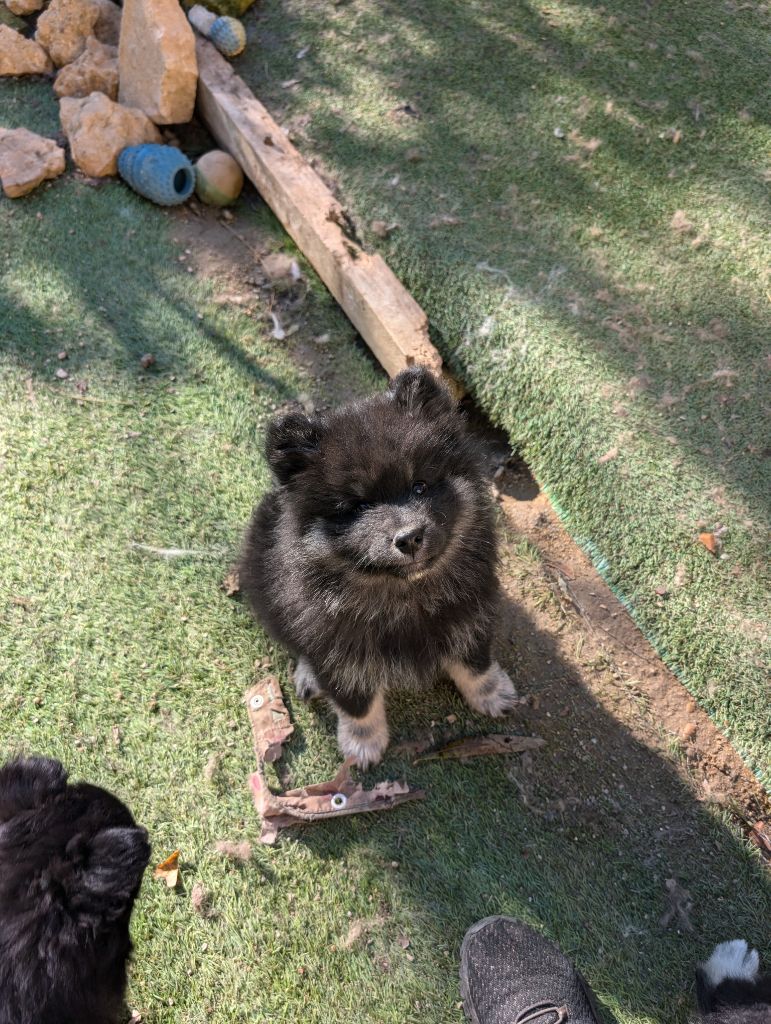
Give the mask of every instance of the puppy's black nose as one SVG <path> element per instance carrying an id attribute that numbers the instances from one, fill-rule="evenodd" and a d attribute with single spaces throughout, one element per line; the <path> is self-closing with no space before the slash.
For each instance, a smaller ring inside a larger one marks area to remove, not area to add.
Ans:
<path id="1" fill-rule="evenodd" d="M 419 527 L 414 529 L 401 532 L 394 537 L 393 544 L 401 553 L 414 557 L 424 541 L 424 527 Z"/>

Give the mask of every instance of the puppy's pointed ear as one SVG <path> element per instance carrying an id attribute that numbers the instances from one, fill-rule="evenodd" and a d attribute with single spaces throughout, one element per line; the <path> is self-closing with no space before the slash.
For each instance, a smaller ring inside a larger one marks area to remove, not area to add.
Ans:
<path id="1" fill-rule="evenodd" d="M 0 768 L 0 822 L 8 821 L 18 813 L 38 807 L 54 796 L 64 791 L 67 780 L 67 772 L 59 761 L 50 758 L 38 757 L 14 759 Z"/>
<path id="2" fill-rule="evenodd" d="M 266 455 L 269 463 L 280 483 L 285 484 L 296 474 L 308 466 L 317 452 L 321 436 L 321 425 L 317 420 L 313 420 L 302 414 L 292 413 L 271 422 L 267 432 Z"/>
<path id="3" fill-rule="evenodd" d="M 411 367 L 397 375 L 390 384 L 389 389 L 393 399 L 411 415 L 424 414 L 431 417 L 452 413 L 456 405 L 447 387 L 425 367 Z"/>
<path id="4" fill-rule="evenodd" d="M 80 914 L 87 918 L 112 921 L 119 918 L 132 906 L 150 857 L 151 850 L 145 829 L 135 826 L 108 828 L 99 832 L 89 840 L 76 893 L 69 894 Z"/>

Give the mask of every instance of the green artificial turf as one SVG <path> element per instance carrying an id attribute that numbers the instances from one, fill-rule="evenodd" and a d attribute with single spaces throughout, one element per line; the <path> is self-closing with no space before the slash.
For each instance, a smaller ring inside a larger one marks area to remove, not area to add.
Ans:
<path id="1" fill-rule="evenodd" d="M 493 0 L 349 0 L 266 0 L 250 17 L 250 46 L 235 67 L 294 134 L 299 147 L 336 179 L 362 233 L 389 261 L 427 311 L 439 350 L 496 423 L 505 428 L 581 543 L 656 646 L 767 786 L 771 784 L 771 692 L 768 685 L 769 448 L 768 179 L 768 12 L 763 6 L 708 0 L 648 4 Z M 720 557 L 710 556 L 696 537 L 724 527 Z M 395 226 L 386 242 L 368 230 L 375 219 Z"/>
<path id="2" fill-rule="evenodd" d="M 328 332 L 328 352 L 352 396 L 383 382 L 353 341 L 353 330 L 312 278 L 300 333 L 286 343 L 271 340 L 268 313 L 215 302 L 218 281 L 187 273 L 174 243 L 175 219 L 112 181 L 96 187 L 69 173 L 23 200 L 0 202 L 0 759 L 17 751 L 60 756 L 74 776 L 106 785 L 125 800 L 150 833 L 156 862 L 181 849 L 181 882 L 174 891 L 146 876 L 132 923 L 136 949 L 128 1000 L 147 1024 L 232 1024 L 273 1021 L 330 1024 L 461 1024 L 456 962 L 463 932 L 477 917 L 502 912 L 524 917 L 559 942 L 594 985 L 610 1019 L 627 1024 L 682 1023 L 692 1002 L 692 967 L 716 942 L 739 934 L 759 945 L 767 940 L 771 893 L 758 853 L 745 845 L 729 817 L 696 801 L 668 761 L 642 746 L 587 695 L 588 720 L 563 719 L 565 739 L 539 754 L 527 783 L 536 803 L 523 803 L 516 761 L 412 765 L 392 754 L 370 779 L 402 776 L 426 788 L 427 799 L 379 817 L 345 819 L 288 836 L 271 850 L 257 844 L 259 825 L 245 782 L 254 764 L 243 694 L 263 658 L 290 695 L 288 659 L 268 642 L 242 606 L 219 589 L 251 507 L 269 483 L 261 448 L 264 425 L 272 411 L 308 391 L 319 403 L 329 397 L 303 367 L 296 345 Z M 328 778 L 338 764 L 333 721 L 290 700 L 296 733 L 272 783 L 285 786 Z M 47 82 L 0 82 L 0 122 L 56 134 L 56 111 Z M 412 737 L 452 711 L 460 729 L 484 730 L 447 687 L 410 701 L 393 700 L 393 734 Z M 582 692 L 581 681 L 555 652 L 553 636 L 530 628 L 515 639 L 547 661 L 568 696 Z M 691 892 L 693 933 L 660 927 L 670 876 Z M 277 249 L 287 242 L 252 196 L 239 205 L 236 224 L 258 223 Z M 230 861 L 214 850 L 219 840 L 251 841 L 255 850 L 247 863 Z M 576 765 L 582 765 L 586 813 L 574 815 L 570 801 Z M 162 558 L 134 545 L 191 549 L 187 557 Z M 196 883 L 205 886 L 210 913 L 197 913 L 190 897 Z M 145 371 L 138 360 L 147 352 L 157 361 Z"/>

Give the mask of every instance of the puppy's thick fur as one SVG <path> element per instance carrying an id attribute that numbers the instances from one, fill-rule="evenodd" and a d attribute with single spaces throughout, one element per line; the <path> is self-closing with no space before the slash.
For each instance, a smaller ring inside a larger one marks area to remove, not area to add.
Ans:
<path id="1" fill-rule="evenodd" d="M 696 973 L 697 1001 L 700 1013 L 699 1024 L 769 1024 L 771 1020 L 771 974 L 761 974 L 759 953 L 754 949 L 750 949 L 746 941 L 739 939 L 720 943 L 713 951 L 709 959 L 698 967 Z"/>
<path id="2" fill-rule="evenodd" d="M 68 785 L 66 772 L 59 762 L 41 757 L 13 761 L 0 768 L 0 1024 L 115 1024 L 119 1020 L 126 981 L 126 963 L 130 953 L 129 920 L 150 851 L 145 830 L 137 827 L 128 809 L 107 791 L 88 784 Z"/>
<path id="3" fill-rule="evenodd" d="M 278 483 L 257 508 L 246 536 L 240 567 L 241 587 L 260 621 L 298 660 L 294 681 L 302 698 L 321 693 L 332 699 L 339 718 L 338 737 L 342 751 L 364 767 L 380 759 L 388 741 L 383 693 L 392 686 L 418 687 L 433 681 L 442 672 L 448 673 L 472 707 L 491 716 L 508 712 L 516 697 L 511 681 L 490 655 L 499 602 L 493 508 L 480 469 L 478 447 L 468 435 L 449 391 L 425 369 L 414 368 L 401 373 L 385 392 L 317 419 L 293 413 L 271 423 L 266 454 Z"/>

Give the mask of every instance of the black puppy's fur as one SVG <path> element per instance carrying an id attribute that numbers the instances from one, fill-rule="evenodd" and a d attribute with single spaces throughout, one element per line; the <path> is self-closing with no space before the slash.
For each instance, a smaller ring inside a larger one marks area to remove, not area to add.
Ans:
<path id="1" fill-rule="evenodd" d="M 126 963 L 132 948 L 128 921 L 150 853 L 145 830 L 137 827 L 128 809 L 107 791 L 89 784 L 68 785 L 66 772 L 59 762 L 45 757 L 11 761 L 0 769 L 0 1024 L 114 1024 L 120 1017 L 126 981 Z"/>
<path id="2" fill-rule="evenodd" d="M 697 968 L 696 975 L 697 1004 L 699 1009 L 699 1024 L 771 1024 L 771 973 L 761 974 L 758 951 L 749 948 L 745 940 L 734 940 L 717 946 L 708 960 Z"/>
<path id="3" fill-rule="evenodd" d="M 381 696 L 391 686 L 420 686 L 446 671 L 475 709 L 494 715 L 507 712 L 515 700 L 514 686 L 490 654 L 499 601 L 493 508 L 480 469 L 478 446 L 469 436 L 448 389 L 425 369 L 415 367 L 400 374 L 386 391 L 320 418 L 293 414 L 272 422 L 267 437 L 267 456 L 279 485 L 258 505 L 248 530 L 240 565 L 240 585 L 260 621 L 299 661 L 294 680 L 303 698 L 321 692 L 332 699 L 339 718 L 338 738 L 343 752 L 365 766 L 380 759 L 388 738 Z"/>

